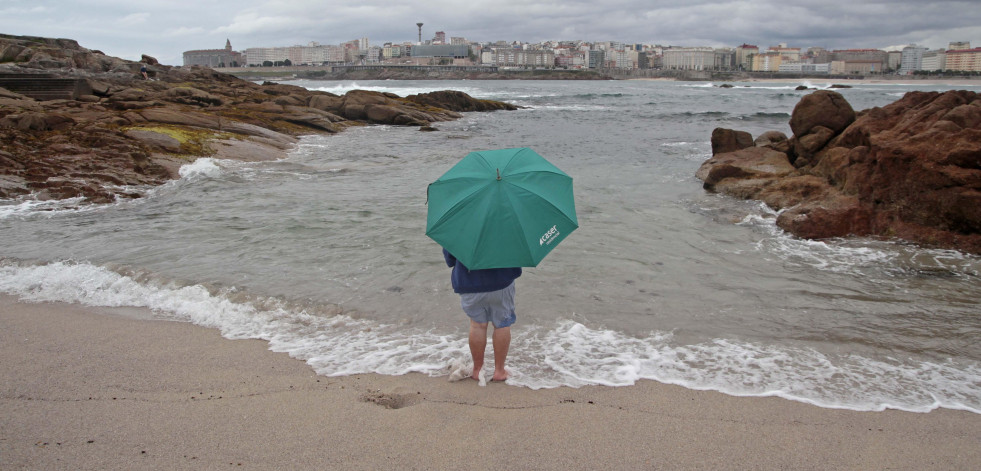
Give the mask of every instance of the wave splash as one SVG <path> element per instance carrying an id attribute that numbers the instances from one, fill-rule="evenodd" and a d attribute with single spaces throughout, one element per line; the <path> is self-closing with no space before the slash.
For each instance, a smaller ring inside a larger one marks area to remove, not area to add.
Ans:
<path id="1" fill-rule="evenodd" d="M 825 407 L 877 412 L 888 408 L 924 412 L 940 407 L 981 413 L 981 366 L 975 362 L 938 362 L 867 358 L 856 355 L 830 356 L 808 348 L 764 345 L 722 338 L 693 344 L 680 343 L 671 332 L 655 332 L 635 338 L 612 330 L 593 328 L 571 320 L 561 320 L 550 326 L 525 325 L 513 342 L 510 383 L 535 389 L 592 385 L 625 386 L 644 379 L 700 390 L 713 390 L 737 396 L 776 396 Z M 0 260 L 0 291 L 30 302 L 58 301 L 95 306 L 149 308 L 159 318 L 183 321 L 218 329 L 228 339 L 265 339 L 273 350 L 307 362 L 319 375 L 334 376 L 369 373 L 396 375 L 415 372 L 442 377 L 469 352 L 464 332 L 440 332 L 353 318 L 336 306 L 302 307 L 274 298 L 251 298 L 231 289 L 214 290 L 201 286 L 162 282 L 147 274 L 123 272 L 79 262 L 59 262 L 37 265 Z"/>

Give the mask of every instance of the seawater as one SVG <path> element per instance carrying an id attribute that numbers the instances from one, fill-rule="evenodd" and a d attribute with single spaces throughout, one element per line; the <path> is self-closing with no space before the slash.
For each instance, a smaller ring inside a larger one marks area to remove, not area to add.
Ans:
<path id="1" fill-rule="evenodd" d="M 981 412 L 980 258 L 958 252 L 862 238 L 807 241 L 785 234 L 774 225 L 777 213 L 760 204 L 705 192 L 693 173 L 710 155 L 710 134 L 715 127 L 788 133 L 790 114 L 804 93 L 785 83 L 736 83 L 733 89 L 706 83 L 647 81 L 556 82 L 552 81 L 388 81 L 366 82 L 292 81 L 307 88 L 340 93 L 356 88 L 409 94 L 448 89 L 523 106 L 518 112 L 468 113 L 428 134 L 409 127 L 373 126 L 350 129 L 333 136 L 305 136 L 286 160 L 252 163 L 202 158 L 181 168 L 181 179 L 147 190 L 147 197 L 104 206 L 80 206 L 78 201 L 0 201 L 0 291 L 31 301 L 62 301 L 100 306 L 144 306 L 160 318 L 187 321 L 218 329 L 228 338 L 262 338 L 325 375 L 420 373 L 446 376 L 452 363 L 467 358 L 467 326 L 437 245 L 425 236 L 426 187 L 469 151 L 530 146 L 573 177 L 580 228 L 517 282 L 518 317 L 509 360 L 513 385 L 535 388 L 593 385 L 623 386 L 644 379 L 743 396 L 778 396 L 834 409 L 927 411 L 940 407 Z M 856 110 L 887 105 L 911 90 L 943 90 L 951 87 L 888 83 L 839 90 Z"/>

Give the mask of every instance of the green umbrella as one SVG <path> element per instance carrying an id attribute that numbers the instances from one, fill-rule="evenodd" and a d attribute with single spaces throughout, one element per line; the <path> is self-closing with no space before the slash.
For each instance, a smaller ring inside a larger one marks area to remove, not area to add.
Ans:
<path id="1" fill-rule="evenodd" d="M 554 247 L 578 227 L 571 178 L 528 147 L 471 152 L 428 187 L 427 235 L 438 243 L 470 269 L 536 266 Z"/>

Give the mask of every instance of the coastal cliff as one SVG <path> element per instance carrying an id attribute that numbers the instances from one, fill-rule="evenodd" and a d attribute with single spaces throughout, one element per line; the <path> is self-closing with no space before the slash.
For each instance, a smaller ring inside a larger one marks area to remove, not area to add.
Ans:
<path id="1" fill-rule="evenodd" d="M 944 92 L 910 92 L 892 104 L 856 113 L 841 94 L 821 89 L 806 96 L 795 106 L 790 120 L 791 138 L 773 130 L 754 139 L 746 132 L 717 128 L 712 135 L 713 155 L 695 173 L 706 189 L 748 199 L 761 200 L 779 212 L 777 226 L 800 237 L 814 239 L 849 236 L 875 236 L 901 239 L 929 246 L 956 249 L 977 254 L 981 253 L 981 99 L 976 92 L 959 90 Z"/>
<path id="2" fill-rule="evenodd" d="M 81 47 L 75 40 L 0 35 L 0 199 L 29 195 L 39 199 L 84 198 L 85 202 L 100 203 L 141 196 L 144 189 L 178 177 L 178 167 L 199 157 L 257 160 L 283 158 L 301 134 L 340 132 L 347 127 L 374 124 L 417 126 L 424 130 L 434 130 L 431 124 L 461 118 L 460 112 L 514 110 L 516 106 L 501 102 L 476 99 L 462 92 L 446 91 L 402 97 L 393 94 L 356 90 L 341 96 L 290 85 L 266 82 L 260 85 L 206 68 L 182 68 L 162 65 L 147 55 L 139 62 L 127 61 Z"/>

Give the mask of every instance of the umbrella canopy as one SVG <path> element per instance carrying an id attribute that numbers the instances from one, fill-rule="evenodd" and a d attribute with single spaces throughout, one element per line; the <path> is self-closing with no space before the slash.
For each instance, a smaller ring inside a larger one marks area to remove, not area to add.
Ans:
<path id="1" fill-rule="evenodd" d="M 427 235 L 438 243 L 470 269 L 479 269 L 535 266 L 560 242 L 578 227 L 571 178 L 528 147 L 471 152 L 428 187 Z"/>

